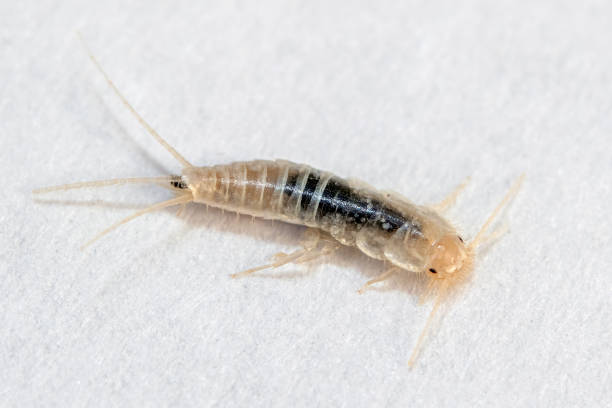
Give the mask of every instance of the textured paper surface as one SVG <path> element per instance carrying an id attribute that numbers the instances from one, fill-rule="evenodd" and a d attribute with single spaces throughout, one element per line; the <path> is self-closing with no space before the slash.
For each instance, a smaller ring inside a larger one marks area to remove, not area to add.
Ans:
<path id="1" fill-rule="evenodd" d="M 551 1 L 257 2 L 7 2 L 0 4 L 0 168 L 3 178 L 0 218 L 0 400 L 4 406 L 449 406 L 611 406 L 610 390 L 612 199 L 612 5 L 603 1 Z M 524 188 L 501 218 L 510 231 L 479 256 L 472 283 L 447 308 L 411 372 L 406 363 L 431 306 L 418 306 L 410 277 L 396 279 L 361 296 L 355 290 L 382 271 L 383 265 L 347 249 L 311 268 L 292 267 L 244 280 L 230 280 L 228 274 L 262 263 L 274 252 L 296 248 L 302 232 L 298 227 L 241 218 L 191 205 L 179 218 L 172 209 L 136 219 L 82 253 L 78 247 L 106 227 L 140 207 L 171 197 L 169 192 L 154 186 L 127 186 L 44 196 L 46 203 L 32 201 L 31 188 L 84 180 L 177 173 L 179 165 L 139 127 L 94 69 L 75 36 L 77 28 L 130 102 L 189 160 L 202 165 L 257 158 L 283 158 L 312 165 L 402 193 L 418 203 L 436 203 L 469 175 L 473 180 L 448 215 L 467 238 L 472 236 L 520 173 L 527 173 Z"/>

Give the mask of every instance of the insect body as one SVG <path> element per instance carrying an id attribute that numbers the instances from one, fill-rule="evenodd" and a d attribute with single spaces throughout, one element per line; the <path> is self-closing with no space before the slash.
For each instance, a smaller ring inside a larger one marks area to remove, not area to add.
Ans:
<path id="1" fill-rule="evenodd" d="M 399 268 L 415 272 L 432 270 L 442 276 L 460 269 L 468 254 L 467 249 L 451 225 L 431 209 L 417 206 L 389 193 L 382 193 L 362 183 L 346 180 L 308 166 L 280 160 L 274 161 L 257 160 L 210 167 L 190 167 L 185 169 L 180 179 L 184 189 L 190 191 L 193 196 L 193 201 L 228 210 L 263 218 L 283 221 L 320 229 L 342 244 L 356 247 L 371 258 L 388 261 Z"/>
<path id="2" fill-rule="evenodd" d="M 253 216 L 303 225 L 310 228 L 303 248 L 289 254 L 282 253 L 275 255 L 271 263 L 232 275 L 236 277 L 247 275 L 262 269 L 278 267 L 290 263 L 306 262 L 335 251 L 341 245 L 354 246 L 369 257 L 388 262 L 392 267 L 367 283 L 359 291 L 401 272 L 422 274 L 430 278 L 426 295 L 435 294 L 434 307 L 409 361 L 414 362 L 420 345 L 436 311 L 449 290 L 465 280 L 471 271 L 474 251 L 489 226 L 501 209 L 517 191 L 520 184 L 520 179 L 493 212 L 474 239 L 466 244 L 450 224 L 439 213 L 451 204 L 461 188 L 436 207 L 418 206 L 394 193 L 382 192 L 361 182 L 347 180 L 309 166 L 282 160 L 270 161 L 259 160 L 204 167 L 193 166 L 160 136 L 133 108 L 108 77 L 91 53 L 90 57 L 117 95 L 149 133 L 183 165 L 182 174 L 173 176 L 119 179 L 78 183 L 36 190 L 35 193 L 86 187 L 95 187 L 126 183 L 156 183 L 171 189 L 176 193 L 176 197 L 141 210 L 106 229 L 85 245 L 87 245 L 121 225 L 141 215 L 164 208 L 194 202 Z"/>

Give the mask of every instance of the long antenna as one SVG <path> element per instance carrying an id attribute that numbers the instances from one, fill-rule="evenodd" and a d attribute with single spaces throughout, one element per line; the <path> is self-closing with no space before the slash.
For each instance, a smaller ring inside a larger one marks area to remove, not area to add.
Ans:
<path id="1" fill-rule="evenodd" d="M 81 247 L 82 250 L 113 230 L 126 223 L 142 215 L 158 210 L 172 206 L 180 204 L 185 204 L 193 200 L 192 194 L 186 194 L 166 201 L 160 202 L 151 206 L 138 211 L 131 215 L 112 225 L 101 232 Z"/>
<path id="2" fill-rule="evenodd" d="M 103 69 L 85 42 L 80 32 L 76 32 L 89 57 L 97 69 L 103 76 L 114 92 L 128 109 L 136 118 L 143 127 L 178 161 L 185 167 L 195 167 L 190 163 L 156 132 L 137 112 L 122 94 Z"/>
<path id="3" fill-rule="evenodd" d="M 446 293 L 448 289 L 448 283 L 444 282 L 440 289 L 435 301 L 434 305 L 429 315 L 425 325 L 421 332 L 417 341 L 414 347 L 411 355 L 408 362 L 408 366 L 412 368 L 421 348 L 423 342 L 427 334 L 435 316 L 440 306 L 443 297 Z"/>
<path id="4" fill-rule="evenodd" d="M 504 206 L 518 193 L 519 189 L 523 182 L 525 178 L 525 174 L 522 174 L 519 178 L 514 184 L 503 199 L 493 211 L 485 222 L 476 236 L 469 244 L 469 248 L 475 248 L 483 237 L 483 235 L 489 227 Z"/>
<path id="5" fill-rule="evenodd" d="M 423 342 L 440 307 L 443 299 L 446 295 L 449 289 L 449 281 L 444 281 L 440 286 L 432 309 L 429 315 L 424 327 L 421 332 L 408 362 L 408 366 L 411 368 L 414 364 L 419 353 Z M 526 175 L 522 174 L 512 186 L 506 195 L 489 216 L 474 239 L 470 243 L 467 250 L 472 251 L 482 239 L 484 234 L 501 210 L 518 192 Z M 435 283 L 433 279 L 427 289 L 428 289 L 428 292 L 424 294 L 423 298 L 430 293 L 429 291 Z"/>
<path id="6" fill-rule="evenodd" d="M 159 177 L 149 177 L 127 178 L 121 178 L 104 180 L 74 183 L 48 187 L 33 190 L 32 193 L 39 194 L 57 191 L 61 191 L 91 187 L 101 187 L 124 184 L 136 184 L 141 183 L 145 184 L 152 183 L 159 183 L 170 182 L 174 180 L 176 176 L 161 176 Z"/>

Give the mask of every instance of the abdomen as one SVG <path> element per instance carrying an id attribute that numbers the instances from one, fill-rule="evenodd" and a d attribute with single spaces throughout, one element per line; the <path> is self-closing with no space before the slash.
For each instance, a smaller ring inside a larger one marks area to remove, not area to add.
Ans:
<path id="1" fill-rule="evenodd" d="M 359 232 L 375 233 L 380 239 L 393 234 L 402 227 L 413 230 L 419 226 L 409 205 L 395 205 L 383 194 L 369 187 L 345 180 L 328 172 L 315 169 L 309 166 L 280 160 L 272 161 L 255 160 L 208 167 L 186 169 L 183 179 L 194 194 L 194 201 L 248 215 L 298 224 L 323 229 L 345 245 L 356 245 Z"/>

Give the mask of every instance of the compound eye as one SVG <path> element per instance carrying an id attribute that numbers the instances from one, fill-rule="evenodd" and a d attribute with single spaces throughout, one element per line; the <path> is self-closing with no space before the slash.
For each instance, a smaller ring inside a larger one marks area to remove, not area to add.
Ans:
<path id="1" fill-rule="evenodd" d="M 437 272 L 434 268 L 430 268 L 429 270 L 431 273 L 436 274 Z"/>

